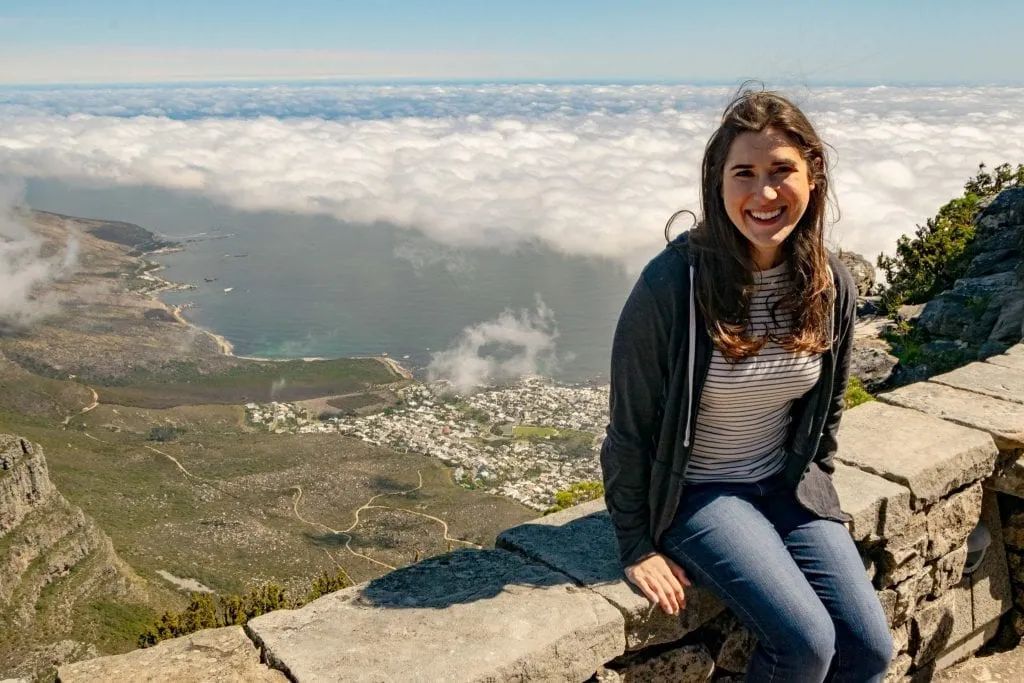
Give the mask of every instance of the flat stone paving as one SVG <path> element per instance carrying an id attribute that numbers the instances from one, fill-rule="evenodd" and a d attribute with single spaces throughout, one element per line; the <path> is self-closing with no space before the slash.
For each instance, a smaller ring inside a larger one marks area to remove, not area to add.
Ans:
<path id="1" fill-rule="evenodd" d="M 205 683 L 212 680 L 221 683 L 286 683 L 288 679 L 279 671 L 273 670 L 260 663 L 259 651 L 239 625 L 200 631 L 190 635 L 161 642 L 154 647 L 137 650 L 121 655 L 97 658 L 59 667 L 58 676 L 61 683 L 94 683 L 98 681 L 127 681 L 151 683 L 170 681 L 177 683 Z"/>
<path id="2" fill-rule="evenodd" d="M 985 362 L 1003 367 L 1024 371 L 1024 344 L 1017 344 L 1002 354 L 995 355 L 985 359 Z"/>
<path id="3" fill-rule="evenodd" d="M 909 488 L 914 497 L 914 504 L 929 504 L 968 483 L 984 477 L 991 473 L 998 451 L 991 436 L 987 433 L 958 425 L 920 412 L 875 401 L 863 404 L 845 414 L 839 428 L 837 461 L 874 474 Z"/>
<path id="4" fill-rule="evenodd" d="M 613 526 L 603 501 L 597 500 L 508 529 L 500 534 L 495 545 L 515 551 L 564 573 L 605 599 L 622 613 L 625 620 L 626 649 L 630 651 L 657 644 L 676 640 L 705 623 L 723 609 L 722 604 L 708 591 L 693 587 L 686 590 L 687 606 L 679 616 L 669 616 L 659 608 L 654 608 L 644 595 L 628 583 L 622 572 Z"/>
<path id="5" fill-rule="evenodd" d="M 978 656 L 939 672 L 935 674 L 932 680 L 937 683 L 1018 683 L 1024 678 L 1024 646 L 1012 650 L 983 656 Z"/>
<path id="6" fill-rule="evenodd" d="M 327 595 L 297 610 L 276 611 L 251 620 L 245 628 L 263 647 L 267 661 L 286 672 L 296 681 L 342 680 L 347 681 L 501 681 L 510 680 L 581 681 L 590 677 L 600 666 L 624 652 L 624 624 L 622 615 L 602 597 L 574 585 L 570 578 L 504 550 L 460 550 L 400 569 L 371 582 Z"/>
<path id="7" fill-rule="evenodd" d="M 974 362 L 945 374 L 933 377 L 928 381 L 947 385 L 1004 400 L 1020 403 L 1024 403 L 1024 371 L 998 365 L 991 362 Z"/>
<path id="8" fill-rule="evenodd" d="M 880 395 L 876 398 L 883 402 L 920 411 L 951 422 L 987 432 L 992 436 L 999 449 L 1024 448 L 1024 404 L 1014 402 L 933 382 L 917 382 Z"/>

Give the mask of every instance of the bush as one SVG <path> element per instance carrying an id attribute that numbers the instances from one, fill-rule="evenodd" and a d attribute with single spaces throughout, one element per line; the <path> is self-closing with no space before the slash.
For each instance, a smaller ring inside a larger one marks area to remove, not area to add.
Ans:
<path id="1" fill-rule="evenodd" d="M 986 172 L 984 164 L 980 164 L 977 176 L 965 183 L 963 195 L 952 200 L 940 208 L 936 216 L 927 220 L 924 226 L 918 226 L 913 238 L 903 234 L 898 240 L 895 257 L 879 254 L 877 265 L 885 273 L 888 284 L 882 291 L 881 301 L 882 309 L 892 317 L 904 303 L 923 303 L 951 287 L 955 281 L 964 274 L 969 263 L 969 248 L 974 239 L 974 221 L 982 203 L 1009 187 L 1024 186 L 1024 164 L 1018 164 L 1015 170 L 1005 163 L 996 167 L 993 173 Z"/>
<path id="2" fill-rule="evenodd" d="M 555 494 L 555 504 L 546 510 L 544 514 L 547 515 L 579 504 L 599 498 L 605 494 L 602 482 L 592 481 L 576 482 L 566 489 L 559 491 Z"/>
<path id="3" fill-rule="evenodd" d="M 216 599 L 209 593 L 193 593 L 188 606 L 181 613 L 166 612 L 138 637 L 138 646 L 143 648 L 152 646 L 163 640 L 187 635 L 203 629 L 245 624 L 249 619 L 279 609 L 290 609 L 299 607 L 323 595 L 352 585 L 346 573 L 341 569 L 333 576 L 324 571 L 310 583 L 310 587 L 304 598 L 291 600 L 280 586 L 273 584 L 265 584 L 252 589 L 247 596 L 234 595 L 222 596 Z"/>
<path id="4" fill-rule="evenodd" d="M 182 434 L 186 432 L 184 428 L 168 425 L 152 427 L 149 433 L 148 440 L 161 443 L 166 443 L 174 441 Z"/>
<path id="5" fill-rule="evenodd" d="M 851 376 L 847 388 L 845 395 L 845 409 L 851 409 L 857 406 L 876 399 L 865 389 L 859 378 Z"/>

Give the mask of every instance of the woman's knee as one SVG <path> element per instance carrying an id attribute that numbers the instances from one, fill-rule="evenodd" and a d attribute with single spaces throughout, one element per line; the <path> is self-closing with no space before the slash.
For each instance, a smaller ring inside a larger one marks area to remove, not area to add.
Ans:
<path id="1" fill-rule="evenodd" d="M 888 669 L 894 654 L 894 648 L 892 636 L 886 624 L 862 624 L 862 628 L 856 632 L 839 634 L 838 648 L 840 652 L 840 666 L 844 669 L 848 667 L 852 670 L 863 672 L 865 679 L 885 673 Z"/>
<path id="2" fill-rule="evenodd" d="M 773 650 L 772 654 L 786 662 L 788 668 L 809 673 L 817 671 L 824 677 L 836 652 L 836 632 L 833 622 L 824 614 L 822 618 L 804 619 L 781 632 L 773 634 L 774 643 L 766 644 Z"/>

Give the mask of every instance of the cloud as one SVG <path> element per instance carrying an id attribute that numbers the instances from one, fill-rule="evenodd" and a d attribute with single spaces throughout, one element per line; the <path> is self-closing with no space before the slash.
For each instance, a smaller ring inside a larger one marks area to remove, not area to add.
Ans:
<path id="1" fill-rule="evenodd" d="M 474 248 L 512 248 L 536 243 L 566 254 L 615 260 L 636 269 L 661 248 L 663 222 L 675 209 L 697 207 L 700 155 L 731 90 L 720 87 L 670 86 L 481 85 L 355 86 L 324 85 L 181 88 L 110 88 L 58 90 L 0 90 L 0 172 L 104 184 L 164 186 L 199 193 L 241 209 L 326 214 L 348 223 L 392 223 L 454 252 Z M 898 236 L 911 231 L 960 190 L 979 164 L 1024 161 L 1024 89 L 1016 88 L 822 88 L 795 94 L 835 152 L 835 185 L 842 218 L 832 234 L 837 246 L 873 256 L 893 249 Z M 422 249 L 399 247 L 398 256 L 424 267 L 433 263 Z"/>
<path id="2" fill-rule="evenodd" d="M 73 238 L 63 252 L 50 256 L 44 256 L 45 246 L 43 240 L 26 226 L 23 216 L 22 187 L 10 182 L 0 182 L 0 331 L 25 326 L 53 311 L 56 302 L 46 290 L 48 284 L 71 270 L 77 258 L 78 242 Z"/>
<path id="3" fill-rule="evenodd" d="M 515 311 L 507 309 L 495 319 L 465 328 L 456 343 L 445 351 L 434 353 L 427 369 L 428 382 L 447 381 L 460 393 L 469 393 L 481 387 L 514 380 L 523 376 L 541 374 L 550 376 L 557 368 L 556 341 L 559 335 L 553 313 L 538 296 L 535 311 L 523 310 Z"/>

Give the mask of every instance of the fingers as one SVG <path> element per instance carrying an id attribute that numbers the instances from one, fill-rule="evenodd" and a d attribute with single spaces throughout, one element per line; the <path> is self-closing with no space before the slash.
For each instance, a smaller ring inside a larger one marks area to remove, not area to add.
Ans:
<path id="1" fill-rule="evenodd" d="M 626 572 L 627 578 L 641 590 L 650 602 L 661 607 L 668 615 L 678 614 L 685 606 L 686 601 L 683 586 L 690 585 L 685 573 L 677 564 L 662 556 L 652 556 L 628 568 Z"/>
<path id="2" fill-rule="evenodd" d="M 666 556 L 665 560 L 673 574 L 683 586 L 690 586 L 691 583 L 682 567 Z"/>

